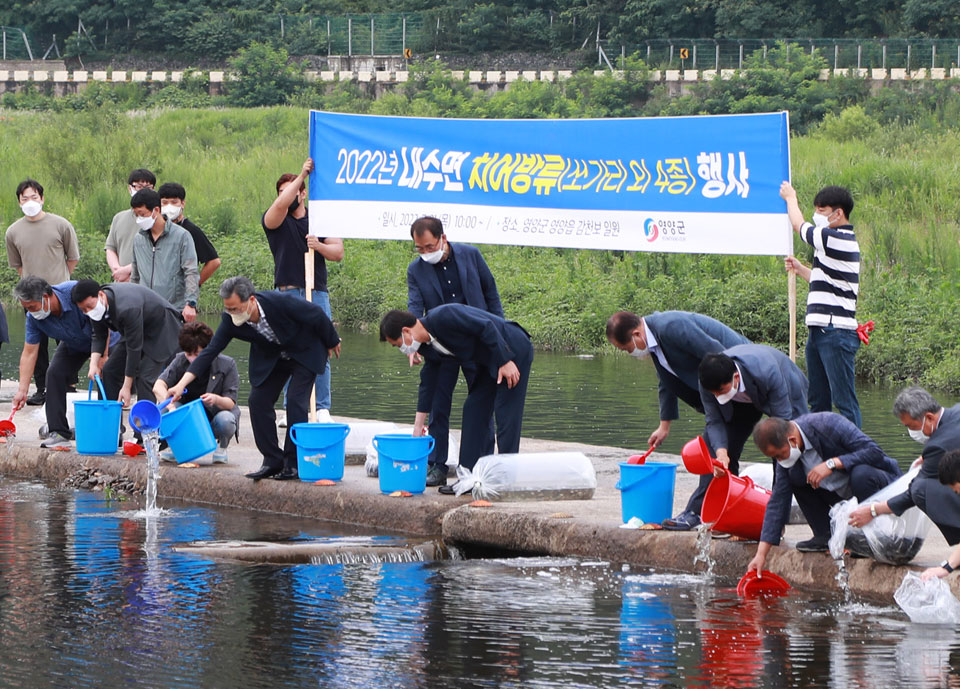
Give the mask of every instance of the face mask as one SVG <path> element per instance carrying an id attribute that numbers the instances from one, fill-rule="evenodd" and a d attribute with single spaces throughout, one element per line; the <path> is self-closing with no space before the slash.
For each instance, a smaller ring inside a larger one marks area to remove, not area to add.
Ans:
<path id="1" fill-rule="evenodd" d="M 41 299 L 41 308 L 36 311 L 31 313 L 32 317 L 37 320 L 43 320 L 50 316 L 51 312 L 48 300 L 48 306 L 45 310 L 43 307 L 43 299 Z"/>
<path id="2" fill-rule="evenodd" d="M 402 353 L 408 356 L 416 353 L 418 350 L 421 343 L 413 338 L 410 345 L 407 345 L 403 337 L 403 333 L 401 333 L 401 342 L 400 349 Z"/>
<path id="3" fill-rule="evenodd" d="M 799 448 L 791 445 L 790 448 L 790 452 L 788 458 L 784 460 L 777 460 L 781 467 L 788 469 L 794 465 L 801 456 L 801 452 Z"/>
<path id="4" fill-rule="evenodd" d="M 42 209 L 42 204 L 39 202 L 31 200 L 21 205 L 21 209 L 24 215 L 31 218 L 39 214 Z"/>
<path id="5" fill-rule="evenodd" d="M 440 247 L 435 251 L 425 254 L 421 254 L 420 258 L 424 261 L 429 264 L 436 264 L 440 262 L 443 256 L 444 252 L 444 248 L 441 242 Z"/>
<path id="6" fill-rule="evenodd" d="M 97 305 L 86 314 L 91 320 L 96 321 L 100 321 L 105 316 L 106 308 L 102 301 L 101 302 L 98 297 Z"/>
<path id="7" fill-rule="evenodd" d="M 923 422 L 921 428 L 916 430 L 908 429 L 908 433 L 911 438 L 915 441 L 919 443 L 924 444 L 929 440 L 929 436 L 923 432 Z"/>
<path id="8" fill-rule="evenodd" d="M 234 325 L 236 326 L 240 326 L 250 320 L 251 314 L 249 308 L 246 308 L 245 310 L 239 313 L 231 313 L 229 314 Z"/>
<path id="9" fill-rule="evenodd" d="M 300 200 L 298 195 L 290 205 L 289 204 L 288 211 L 289 213 L 293 213 L 300 205 Z"/>
<path id="10" fill-rule="evenodd" d="M 813 218 L 814 223 L 815 227 L 820 228 L 826 228 L 829 224 L 829 217 L 830 216 L 818 213 L 814 213 Z"/>
<path id="11" fill-rule="evenodd" d="M 128 190 L 130 194 L 131 198 L 137 193 L 138 189 L 136 189 L 132 188 L 134 187 L 128 186 Z"/>
<path id="12" fill-rule="evenodd" d="M 164 205 L 161 210 L 164 217 L 173 222 L 177 217 L 178 218 L 182 210 L 180 206 L 172 205 Z"/>
<path id="13" fill-rule="evenodd" d="M 141 230 L 148 230 L 152 229 L 155 223 L 155 219 L 151 216 L 146 217 L 136 216 L 135 220 L 137 225 L 139 226 Z"/>
<path id="14" fill-rule="evenodd" d="M 738 392 L 738 382 L 735 376 L 732 380 L 730 390 L 726 393 L 716 396 L 718 403 L 722 405 L 731 401 Z"/>
<path id="15" fill-rule="evenodd" d="M 650 354 L 650 349 L 642 349 L 635 345 L 635 347 L 630 353 L 629 351 L 630 356 L 640 359 L 648 358 Z"/>

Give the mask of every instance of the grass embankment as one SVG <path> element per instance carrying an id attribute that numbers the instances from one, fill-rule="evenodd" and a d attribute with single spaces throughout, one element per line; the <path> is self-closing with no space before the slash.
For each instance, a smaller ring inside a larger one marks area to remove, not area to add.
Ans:
<path id="1" fill-rule="evenodd" d="M 82 255 L 76 276 L 108 280 L 103 244 L 113 214 L 127 206 L 126 175 L 134 167 L 152 168 L 160 181 L 178 181 L 186 186 L 188 216 L 207 231 L 222 256 L 223 266 L 215 279 L 246 273 L 262 288 L 272 284 L 272 260 L 258 219 L 274 197 L 274 181 L 282 172 L 298 170 L 306 151 L 307 110 L 281 107 L 249 110 L 180 110 L 127 114 L 105 109 L 68 113 L 8 113 L 0 119 L 0 223 L 4 228 L 21 215 L 13 194 L 18 181 L 30 175 L 46 186 L 46 210 L 68 217 L 79 230 Z M 859 318 L 878 322 L 873 341 L 858 357 L 858 373 L 882 382 L 915 379 L 934 387 L 960 390 L 960 329 L 954 317 L 960 292 L 958 243 L 960 133 L 939 125 L 881 126 L 856 111 L 850 117 L 829 119 L 825 125 L 792 141 L 794 181 L 806 211 L 817 188 L 830 182 L 850 187 L 857 203 L 853 216 L 864 254 Z M 524 324 L 540 347 L 590 349 L 604 346 L 604 319 L 615 310 L 685 309 L 712 315 L 758 341 L 787 346 L 786 283 L 780 258 L 652 254 L 488 246 L 482 249 L 497 279 L 508 315 Z M 342 325 L 361 328 L 375 325 L 384 310 L 405 305 L 405 266 L 414 256 L 411 243 L 348 240 L 344 263 L 330 267 L 330 285 L 335 316 Z M 213 312 L 219 307 L 215 289 L 205 287 L 200 307 Z M 0 271 L 0 288 L 8 296 L 17 276 L 11 269 Z M 797 241 L 797 254 L 808 262 L 812 253 Z M 797 294 L 801 315 L 806 292 L 802 283 Z"/>

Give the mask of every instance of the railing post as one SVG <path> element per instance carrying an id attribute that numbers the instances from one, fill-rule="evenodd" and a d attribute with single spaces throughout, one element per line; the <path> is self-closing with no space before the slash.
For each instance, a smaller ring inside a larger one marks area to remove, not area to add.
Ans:
<path id="1" fill-rule="evenodd" d="M 370 23 L 370 36 L 371 56 L 375 55 L 374 29 L 374 18 L 375 17 L 371 16 Z"/>
<path id="2" fill-rule="evenodd" d="M 739 47 L 738 70 L 742 70 L 743 66 L 744 52 L 744 46 L 740 42 Z"/>
<path id="3" fill-rule="evenodd" d="M 352 18 L 348 16 L 348 56 L 352 57 Z"/>
<path id="4" fill-rule="evenodd" d="M 906 65 L 907 75 L 909 76 L 910 65 L 911 55 L 911 46 L 908 42 L 907 49 L 907 60 Z"/>
<path id="5" fill-rule="evenodd" d="M 719 72 L 720 68 L 719 63 L 720 52 L 719 43 L 715 43 L 715 71 Z M 958 51 L 960 51 L 960 47 L 958 47 Z"/>
<path id="6" fill-rule="evenodd" d="M 882 63 L 881 67 L 885 70 L 886 68 L 887 46 L 885 43 L 882 46 Z M 958 54 L 960 54 L 960 47 L 958 47 Z"/>

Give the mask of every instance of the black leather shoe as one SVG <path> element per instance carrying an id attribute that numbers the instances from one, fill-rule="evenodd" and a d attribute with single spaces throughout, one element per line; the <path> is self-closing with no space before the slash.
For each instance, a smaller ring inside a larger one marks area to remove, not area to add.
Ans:
<path id="1" fill-rule="evenodd" d="M 446 466 L 442 466 L 433 464 L 429 466 L 427 474 L 426 483 L 427 487 L 445 486 L 447 483 L 447 477 Z"/>
<path id="2" fill-rule="evenodd" d="M 37 391 L 31 396 L 27 398 L 26 403 L 29 406 L 41 406 L 45 404 L 46 394 L 45 396 L 45 391 Z"/>
<path id="3" fill-rule="evenodd" d="M 438 493 L 444 495 L 455 495 L 455 491 L 453 485 L 441 485 L 438 489 Z"/>
<path id="4" fill-rule="evenodd" d="M 829 551 L 829 538 L 824 536 L 815 536 L 815 537 L 805 541 L 798 542 L 796 545 L 796 550 L 800 552 L 810 553 L 825 552 Z"/>
<path id="5" fill-rule="evenodd" d="M 245 474 L 246 477 L 255 480 L 255 481 L 274 476 L 281 473 L 282 469 L 278 467 L 271 467 L 263 465 L 256 471 Z"/>
<path id="6" fill-rule="evenodd" d="M 299 478 L 297 469 L 288 468 L 281 471 L 273 476 L 274 480 L 282 481 L 287 480 L 296 480 Z"/>

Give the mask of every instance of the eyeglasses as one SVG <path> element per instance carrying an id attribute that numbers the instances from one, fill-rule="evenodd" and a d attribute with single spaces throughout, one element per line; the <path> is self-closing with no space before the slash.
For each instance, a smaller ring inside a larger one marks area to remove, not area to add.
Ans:
<path id="1" fill-rule="evenodd" d="M 153 189 L 154 185 L 148 182 L 135 182 L 131 184 L 130 183 L 130 187 L 137 191 L 144 189 Z"/>

